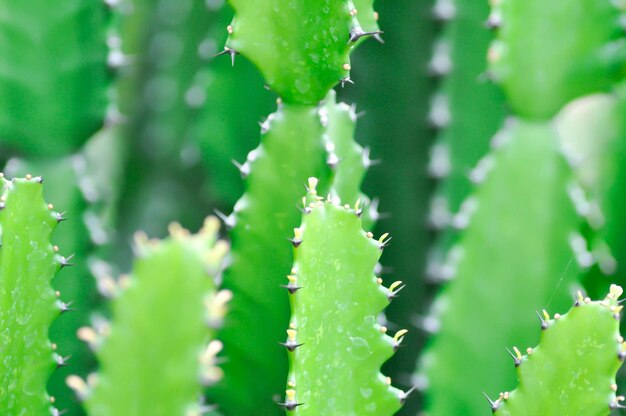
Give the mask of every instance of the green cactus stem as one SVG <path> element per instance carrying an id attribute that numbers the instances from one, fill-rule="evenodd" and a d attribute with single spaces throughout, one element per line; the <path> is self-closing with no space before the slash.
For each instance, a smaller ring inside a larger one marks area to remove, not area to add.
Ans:
<path id="1" fill-rule="evenodd" d="M 359 10 L 351 0 L 309 0 L 296 6 L 288 0 L 268 0 L 262 5 L 244 0 L 230 0 L 236 14 L 232 22 L 228 27 L 229 38 L 225 49 L 222 53 L 231 55 L 234 59 L 235 53 L 241 53 L 250 59 L 261 71 L 268 85 L 287 103 L 296 103 L 314 105 L 323 100 L 329 90 L 339 82 L 350 82 L 349 74 L 351 69 L 349 53 L 358 40 L 368 34 L 363 29 L 364 25 L 371 27 L 374 14 L 371 4 L 372 0 L 359 2 L 370 6 Z M 364 24 L 360 24 L 360 13 L 371 15 L 364 18 Z"/>
<path id="2" fill-rule="evenodd" d="M 301 226 L 294 231 L 295 261 L 286 285 L 290 293 L 292 315 L 284 345 L 289 352 L 291 368 L 284 406 L 295 415 L 392 415 L 400 408 L 405 393 L 390 386 L 391 381 L 380 373 L 380 366 L 390 357 L 401 342 L 406 330 L 399 330 L 393 338 L 386 334 L 386 328 L 377 322 L 377 316 L 401 288 L 401 282 L 396 282 L 388 288 L 381 286 L 382 280 L 375 275 L 373 270 L 388 240 L 387 233 L 376 242 L 371 233 L 362 231 L 359 206 L 339 205 L 338 199 L 326 200 L 316 195 L 317 178 L 309 178 L 308 201 Z"/>
<path id="3" fill-rule="evenodd" d="M 284 243 L 301 219 L 297 207 L 308 176 L 319 175 L 326 183 L 330 170 L 326 163 L 327 153 L 324 146 L 324 130 L 318 108 L 313 108 L 280 104 L 277 112 L 269 116 L 262 126 L 261 146 L 250 153 L 241 170 L 246 177 L 246 194 L 236 203 L 233 215 L 225 221 L 232 226 L 232 263 L 224 273 L 224 287 L 234 292 L 229 314 L 219 337 L 224 343 L 227 360 L 223 365 L 225 377 L 211 393 L 212 400 L 228 415 L 268 415 L 279 414 L 280 410 L 273 399 L 279 399 L 285 385 L 288 368 L 286 355 L 278 343 L 282 338 L 289 319 L 289 304 L 287 291 L 280 287 L 291 266 L 293 253 Z M 257 382 L 260 374 L 264 383 Z"/>
<path id="4" fill-rule="evenodd" d="M 502 393 L 498 399 L 490 403 L 496 416 L 557 415 L 609 415 L 612 409 L 620 407 L 619 401 L 624 397 L 616 397 L 615 375 L 626 355 L 626 345 L 619 332 L 620 307 L 617 300 L 622 293 L 622 287 L 612 285 L 609 293 L 603 301 L 591 301 L 579 292 L 574 307 L 565 315 L 555 314 L 552 320 L 544 309 L 541 319 L 541 340 L 538 347 L 527 349 L 524 357 L 515 346 L 512 353 L 520 383 L 514 391 Z"/>
<path id="5" fill-rule="evenodd" d="M 574 7 L 566 0 L 491 0 L 494 19 L 502 22 L 497 41 L 492 46 L 489 53 L 492 75 L 502 86 L 507 96 L 509 105 L 515 113 L 527 118 L 538 119 L 552 118 L 566 103 L 576 98 L 594 92 L 607 91 L 626 74 L 626 42 L 620 22 L 622 12 L 618 7 L 624 7 L 623 2 L 584 0 Z"/>
<path id="6" fill-rule="evenodd" d="M 337 103 L 335 91 L 331 89 L 321 110 L 323 123 L 325 124 L 329 151 L 330 149 L 329 162 L 334 170 L 332 184 L 333 193 L 342 201 L 352 204 L 360 201 L 364 210 L 363 215 L 363 227 L 368 230 L 372 228 L 378 216 L 376 204 L 372 206 L 369 198 L 360 189 L 367 170 L 372 163 L 369 157 L 369 149 L 363 149 L 354 139 L 357 117 L 355 106 L 349 106 L 344 103 Z"/>
<path id="7" fill-rule="evenodd" d="M 454 8 L 453 15 L 443 21 L 444 26 L 441 34 L 435 45 L 433 55 L 429 64 L 429 71 L 433 76 L 442 77 L 438 89 L 432 98 L 429 119 L 432 126 L 438 130 L 438 137 L 431 151 L 430 174 L 440 180 L 431 202 L 430 222 L 437 229 L 442 230 L 429 256 L 428 277 L 436 281 L 447 279 L 446 270 L 442 266 L 447 252 L 456 240 L 454 215 L 459 212 L 461 205 L 472 189 L 471 172 L 478 162 L 489 150 L 489 141 L 497 131 L 504 117 L 504 99 L 500 89 L 485 80 L 486 65 L 485 58 L 492 37 L 490 32 L 483 28 L 489 14 L 488 2 L 480 0 L 456 0 L 450 3 Z"/>
<path id="8" fill-rule="evenodd" d="M 574 166 L 580 188 L 575 188 L 573 194 L 577 199 L 580 213 L 586 217 L 590 226 L 590 250 L 593 254 L 596 264 L 585 277 L 585 286 L 589 294 L 596 297 L 607 291 L 612 281 L 623 282 L 618 278 L 626 266 L 626 242 L 624 238 L 626 227 L 625 218 L 623 214 L 626 210 L 626 198 L 622 191 L 626 185 L 626 170 L 624 166 L 626 154 L 626 127 L 624 115 L 626 114 L 626 95 L 623 90 L 612 94 L 601 94 L 585 97 L 570 104 L 559 117 L 558 124 L 564 147 Z"/>
<path id="9" fill-rule="evenodd" d="M 58 247 L 51 244 L 51 234 L 61 217 L 43 199 L 42 178 L 29 175 L 22 179 L 3 180 L 2 210 L 0 214 L 0 223 L 2 230 L 2 247 L 0 251 L 0 319 L 3 335 L 0 339 L 0 407 L 3 414 L 9 416 L 50 414 L 53 400 L 46 392 L 46 383 L 55 366 L 65 365 L 66 358 L 56 353 L 57 346 L 48 339 L 48 331 L 54 319 L 63 311 L 68 309 L 68 304 L 62 302 L 50 283 L 55 273 L 69 262 L 58 253 Z"/>
<path id="10" fill-rule="evenodd" d="M 102 0 L 73 0 L 51 3 L 41 0 L 30 1 L 10 0 L 0 4 L 0 54 L 3 58 L 0 67 L 0 96 L 5 97 L 0 104 L 0 138 L 5 145 L 32 156 L 67 154 L 76 150 L 103 125 L 107 103 L 106 95 L 110 76 L 107 66 L 107 48 L 105 40 L 109 16 L 106 6 Z"/>
<path id="11" fill-rule="evenodd" d="M 214 278 L 221 268 L 222 259 L 229 248 L 224 241 L 217 241 L 219 222 L 216 218 L 208 218 L 200 233 L 193 235 L 176 224 L 170 226 L 170 237 L 163 241 L 149 240 L 143 235 L 137 235 L 137 258 L 131 275 L 109 284 L 115 298 L 113 302 L 113 319 L 111 324 L 101 324 L 94 329 L 86 327 L 80 330 L 79 336 L 96 349 L 101 368 L 98 374 L 89 377 L 86 382 L 76 376 L 68 377 L 67 382 L 85 402 L 90 415 L 180 415 L 201 413 L 202 382 L 213 382 L 222 375 L 215 365 L 215 358 L 222 344 L 212 338 L 216 326 L 222 319 L 231 293 L 227 291 L 216 292 Z"/>
<path id="12" fill-rule="evenodd" d="M 63 233 L 55 233 L 52 239 L 54 243 L 81 260 L 52 281 L 53 289 L 63 294 L 63 298 L 71 305 L 71 312 L 66 314 L 63 319 L 54 321 L 50 329 L 49 336 L 63 354 L 71 357 L 70 365 L 57 369 L 49 380 L 48 391 L 55 399 L 55 405 L 73 415 L 82 414 L 80 405 L 63 381 L 69 374 L 88 375 L 95 366 L 95 361 L 85 344 L 79 341 L 75 335 L 79 328 L 88 324 L 92 312 L 98 301 L 95 281 L 90 278 L 89 264 L 93 262 L 92 256 L 111 240 L 111 208 L 114 204 L 115 184 L 119 184 L 120 162 L 120 136 L 113 130 L 106 129 L 103 133 L 95 135 L 80 153 L 59 159 L 31 160 L 11 159 L 5 169 L 6 174 L 13 177 L 22 176 L 30 172 L 40 172 L 47 182 L 43 193 L 47 201 L 64 208 L 63 217 L 71 220 L 64 227 Z M 111 190 L 104 190 L 102 186 L 112 186 Z M 107 176 L 104 180 L 97 175 Z"/>
<path id="13" fill-rule="evenodd" d="M 481 173 L 485 178 L 462 212 L 467 228 L 450 252 L 447 265 L 454 278 L 433 304 L 433 316 L 428 318 L 430 329 L 437 332 L 422 359 L 422 374 L 417 379 L 418 383 L 427 387 L 426 408 L 430 415 L 479 414 L 484 407 L 482 392 L 491 394 L 513 386 L 514 378 L 501 370 L 506 364 L 506 355 L 502 353 L 502 345 L 534 345 L 537 340 L 533 312 L 548 306 L 563 310 L 570 302 L 569 290 L 579 275 L 576 255 L 582 264 L 588 260 L 588 254 L 579 244 L 582 237 L 577 232 L 581 222 L 566 191 L 572 177 L 570 169 L 560 151 L 558 137 L 553 126 L 547 123 L 532 123 L 520 120 L 510 120 L 507 127 L 497 135 L 493 145 L 497 147 L 484 167 L 489 166 L 491 171 Z"/>

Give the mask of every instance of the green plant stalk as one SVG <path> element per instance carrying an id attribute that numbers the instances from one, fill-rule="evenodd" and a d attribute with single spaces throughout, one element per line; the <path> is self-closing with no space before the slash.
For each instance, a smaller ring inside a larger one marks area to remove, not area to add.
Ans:
<path id="1" fill-rule="evenodd" d="M 434 47 L 433 55 L 429 65 L 431 75 L 443 77 L 432 99 L 429 121 L 438 131 L 437 139 L 432 149 L 429 170 L 432 176 L 439 180 L 431 205 L 430 221 L 440 232 L 429 256 L 428 275 L 435 280 L 446 280 L 446 270 L 442 267 L 447 252 L 456 240 L 458 233 L 454 231 L 454 215 L 459 212 L 463 201 L 468 197 L 472 189 L 471 172 L 478 162 L 489 151 L 489 142 L 499 128 L 504 118 L 504 96 L 496 86 L 485 79 L 486 67 L 485 57 L 492 37 L 491 33 L 483 28 L 490 11 L 487 2 L 474 0 L 456 0 L 450 3 L 454 9 L 452 15 L 444 19 L 442 32 Z"/>
<path id="2" fill-rule="evenodd" d="M 549 123 L 534 123 L 513 119 L 498 136 L 498 147 L 490 157 L 491 172 L 484 172 L 486 178 L 474 195 L 470 206 L 476 210 L 463 212 L 469 225 L 460 238 L 458 245 L 451 250 L 447 265 L 453 272 L 454 278 L 435 302 L 432 321 L 439 329 L 422 359 L 422 384 L 427 383 L 426 408 L 430 415 L 479 414 L 484 407 L 482 392 L 493 395 L 502 389 L 512 387 L 515 378 L 501 370 L 506 364 L 506 354 L 501 352 L 504 345 L 532 345 L 536 343 L 534 311 L 547 306 L 561 310 L 570 303 L 569 291 L 579 274 L 570 240 L 577 235 L 580 220 L 565 190 L 572 179 L 570 169 L 561 153 L 557 134 Z"/>
<path id="3" fill-rule="evenodd" d="M 52 211 L 44 200 L 41 178 L 29 176 L 24 179 L 3 180 L 2 210 L 0 214 L 0 224 L 2 228 L 2 247 L 0 251 L 0 312 L 3 336 L 0 342 L 0 408 L 3 414 L 8 416 L 48 414 L 52 408 L 51 400 L 46 391 L 46 383 L 55 366 L 64 364 L 65 360 L 55 352 L 56 348 L 47 335 L 53 321 L 66 306 L 58 298 L 50 283 L 54 275 L 67 261 L 57 253 L 58 248 L 51 244 L 51 235 L 61 215 Z"/>
<path id="4" fill-rule="evenodd" d="M 106 130 L 91 139 L 81 153 L 58 159 L 40 159 L 30 160 L 12 159 L 8 164 L 5 171 L 11 177 L 23 176 L 33 171 L 43 175 L 46 183 L 44 195 L 49 202 L 64 209 L 63 217 L 71 219 L 62 234 L 53 234 L 53 243 L 79 259 L 73 267 L 69 268 L 60 276 L 52 280 L 52 285 L 71 306 L 71 311 L 61 320 L 55 320 L 50 329 L 49 336 L 63 354 L 71 357 L 70 365 L 62 367 L 54 372 L 48 383 L 48 391 L 55 399 L 55 406 L 74 415 L 82 414 L 82 408 L 64 382 L 69 373 L 85 377 L 95 368 L 95 361 L 85 345 L 76 338 L 75 334 L 79 328 L 88 324 L 94 307 L 98 302 L 95 281 L 90 278 L 89 259 L 111 239 L 110 209 L 114 202 L 114 193 L 117 189 L 114 185 L 119 183 L 120 159 L 120 137 L 112 130 Z M 107 174 L 105 183 L 97 176 Z M 102 185 L 111 186 L 110 190 L 102 189 Z"/>
<path id="5" fill-rule="evenodd" d="M 331 90 L 321 110 L 322 120 L 325 125 L 329 152 L 329 162 L 333 170 L 332 190 L 335 197 L 351 205 L 360 202 L 363 212 L 363 228 L 369 230 L 373 227 L 378 215 L 376 211 L 376 206 L 372 206 L 369 197 L 362 193 L 360 189 L 368 167 L 371 163 L 369 156 L 369 150 L 363 149 L 354 139 L 357 117 L 355 107 L 351 107 L 344 103 L 337 103 L 335 90 Z"/>
<path id="6" fill-rule="evenodd" d="M 230 0 L 236 14 L 232 23 L 228 27 L 229 36 L 224 53 L 230 54 L 241 53 L 250 59 L 261 71 L 267 83 L 286 103 L 315 105 L 324 99 L 330 89 L 339 82 L 349 80 L 350 66 L 349 52 L 363 35 L 359 16 L 369 11 L 372 15 L 363 17 L 367 23 L 373 17 L 372 0 L 361 2 L 370 6 L 359 11 L 351 0 L 308 0 L 295 8 L 288 0 L 265 0 L 263 4 L 253 3 L 243 0 Z"/>
<path id="7" fill-rule="evenodd" d="M 434 22 L 430 14 L 431 1 L 396 0 L 392 2 L 380 1 L 375 5 L 380 15 L 379 25 L 384 32 L 385 46 L 375 42 L 366 42 L 351 55 L 352 67 L 351 76 L 357 86 L 338 90 L 345 101 L 358 103 L 359 111 L 365 112 L 366 116 L 359 118 L 356 136 L 360 144 L 371 148 L 371 154 L 382 163 L 374 167 L 364 186 L 365 193 L 381 200 L 380 211 L 391 215 L 380 215 L 378 231 L 392 233 L 394 246 L 411 247 L 410 256 L 403 250 L 387 250 L 381 262 L 408 283 L 402 294 L 385 310 L 389 320 L 400 327 L 413 329 L 405 337 L 405 342 L 418 348 L 401 348 L 385 365 L 385 371 L 400 385 L 407 389 L 413 385 L 407 374 L 412 372 L 425 334 L 414 327 L 413 317 L 421 312 L 424 296 L 424 265 L 431 237 L 430 231 L 424 226 L 432 182 L 427 176 L 428 152 L 432 139 L 432 130 L 427 124 L 429 100 L 432 93 L 433 80 L 424 74 L 430 55 L 429 47 L 434 33 Z M 420 411 L 418 395 L 412 395 L 399 414 L 414 415 Z M 364 8 L 356 4 L 359 10 Z"/>
<path id="8" fill-rule="evenodd" d="M 506 94 L 508 103 L 513 112 L 525 118 L 538 119 L 548 119 L 554 116 L 565 104 L 578 97 L 596 92 L 609 91 L 615 83 L 626 75 L 626 42 L 620 20 L 624 7 L 623 2 L 584 0 L 575 8 L 566 0 L 543 1 L 539 0 L 492 0 L 494 20 L 503 22 L 497 38 L 489 51 L 490 71 L 494 79 L 500 83 Z M 570 30 L 575 22 L 576 30 Z"/>
<path id="9" fill-rule="evenodd" d="M 100 0 L 71 0 L 53 4 L 42 0 L 29 1 L 9 0 L 0 5 L 0 54 L 3 58 L 0 64 L 0 95 L 7 98 L 0 105 L 0 139 L 4 145 L 30 157 L 49 156 L 67 154 L 76 150 L 94 133 L 102 126 L 107 104 L 106 91 L 110 81 L 110 74 L 107 67 L 107 50 L 105 39 L 109 16 L 106 5 Z"/>
<path id="10" fill-rule="evenodd" d="M 327 155 L 323 141 L 324 130 L 317 107 L 283 105 L 263 123 L 261 145 L 249 154 L 242 170 L 247 174 L 245 195 L 237 202 L 233 215 L 226 221 L 233 226 L 230 234 L 232 241 L 231 264 L 224 273 L 224 287 L 234 292 L 229 314 L 219 337 L 224 343 L 227 360 L 223 365 L 225 377 L 211 392 L 210 397 L 228 415 L 279 414 L 280 409 L 272 399 L 279 398 L 284 389 L 287 373 L 287 356 L 278 343 L 282 338 L 289 319 L 288 291 L 280 287 L 292 263 L 292 251 L 284 243 L 299 222 L 300 214 L 297 207 L 308 176 L 319 175 L 326 183 L 331 169 L 326 165 Z M 263 378 L 263 383 L 256 382 L 260 374 Z"/>
<path id="11" fill-rule="evenodd" d="M 584 98 L 574 102 L 559 116 L 558 124 L 564 147 L 572 160 L 580 187 L 576 190 L 579 200 L 579 209 L 589 222 L 590 243 L 596 264 L 585 277 L 585 287 L 591 296 L 597 297 L 608 290 L 612 279 L 621 283 L 619 277 L 626 261 L 626 241 L 624 241 L 625 219 L 622 214 L 626 209 L 626 199 L 621 191 L 626 183 L 626 170 L 623 168 L 626 154 L 626 125 L 623 120 L 626 113 L 626 96 L 622 90 L 613 94 L 600 94 Z"/>
<path id="12" fill-rule="evenodd" d="M 80 336 L 96 347 L 101 369 L 96 377 L 90 377 L 87 384 L 76 376 L 68 377 L 68 383 L 85 401 L 90 415 L 169 415 L 200 414 L 201 382 L 213 382 L 222 375 L 215 365 L 215 357 L 221 347 L 220 341 L 212 341 L 216 325 L 222 320 L 230 292 L 216 292 L 214 278 L 220 269 L 222 259 L 228 248 L 226 243 L 216 240 L 219 223 L 216 218 L 209 218 L 200 232 L 193 236 L 176 224 L 170 226 L 171 237 L 163 241 L 149 240 L 144 235 L 137 238 L 137 258 L 130 277 L 120 281 L 116 288 L 118 292 L 113 303 L 113 322 L 100 331 L 111 334 L 101 340 L 95 330 L 85 328 L 81 330 Z"/>
<path id="13" fill-rule="evenodd" d="M 542 320 L 541 340 L 538 347 L 527 350 L 527 355 L 523 356 L 516 347 L 512 353 L 517 369 L 519 384 L 515 391 L 503 393 L 491 406 L 497 416 L 508 416 L 541 414 L 558 415 L 609 415 L 611 410 L 620 406 L 616 393 L 615 375 L 626 355 L 626 348 L 619 331 L 620 307 L 617 300 L 622 293 L 622 287 L 612 285 L 609 293 L 603 301 L 592 301 L 579 293 L 574 307 L 565 315 L 555 314 L 552 320 L 546 315 Z"/>
<path id="14" fill-rule="evenodd" d="M 391 381 L 380 374 L 380 366 L 391 356 L 402 340 L 405 330 L 399 331 L 393 338 L 385 334 L 387 329 L 377 323 L 376 317 L 395 295 L 398 284 L 385 289 L 373 271 L 387 241 L 385 234 L 377 241 L 362 229 L 359 207 L 342 206 L 337 198 L 324 201 L 316 192 L 317 178 L 309 178 L 308 199 L 301 226 L 294 231 L 295 260 L 287 284 L 291 299 L 292 315 L 284 345 L 290 353 L 290 370 L 284 407 L 298 415 L 392 415 L 400 408 L 405 393 L 390 386 Z"/>

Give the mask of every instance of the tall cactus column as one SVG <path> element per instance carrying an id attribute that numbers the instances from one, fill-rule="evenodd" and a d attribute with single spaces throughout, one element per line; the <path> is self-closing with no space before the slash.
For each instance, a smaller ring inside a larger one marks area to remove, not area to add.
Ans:
<path id="1" fill-rule="evenodd" d="M 621 36 L 618 24 L 620 13 L 611 2 L 584 1 L 575 8 L 565 1 L 498 0 L 493 2 L 492 22 L 501 22 L 497 39 L 488 52 L 492 77 L 499 82 L 515 115 L 494 138 L 492 152 L 480 161 L 472 174 L 480 184 L 461 212 L 460 220 L 467 227 L 446 260 L 453 280 L 436 301 L 433 321 L 439 329 L 422 361 L 423 377 L 417 378 L 427 389 L 427 410 L 433 416 L 465 413 L 481 414 L 485 408 L 483 393 L 494 396 L 500 391 L 514 387 L 514 374 L 504 371 L 508 359 L 504 347 L 515 345 L 534 345 L 538 341 L 534 311 L 548 308 L 563 311 L 570 302 L 571 285 L 580 277 L 580 268 L 588 265 L 590 256 L 578 231 L 581 221 L 570 198 L 573 178 L 571 170 L 561 152 L 558 132 L 551 121 L 563 106 L 576 97 L 608 89 L 624 72 L 624 44 L 616 40 Z"/>
<path id="2" fill-rule="evenodd" d="M 295 8 L 288 0 L 266 0 L 261 3 L 241 0 L 234 0 L 235 18 L 228 27 L 229 37 L 223 53 L 233 59 L 240 53 L 249 58 L 260 69 L 269 87 L 281 97 L 278 110 L 263 123 L 261 145 L 249 154 L 246 162 L 241 167 L 242 175 L 247 176 L 244 196 L 235 205 L 234 214 L 226 220 L 232 227 L 232 263 L 224 276 L 224 286 L 235 294 L 220 338 L 224 341 L 224 380 L 211 393 L 212 399 L 225 414 L 242 416 L 279 414 L 284 411 L 277 404 L 282 398 L 287 377 L 287 354 L 280 344 L 290 316 L 287 290 L 280 287 L 292 264 L 293 254 L 287 240 L 301 219 L 297 206 L 308 177 L 315 176 L 321 178 L 320 191 L 329 189 L 330 166 L 337 162 L 326 149 L 325 126 L 319 104 L 336 84 L 349 82 L 350 65 L 349 52 L 358 41 L 372 31 L 364 29 L 359 20 L 361 14 L 374 21 L 370 0 L 358 9 L 351 1 L 307 0 Z"/>
<path id="3" fill-rule="evenodd" d="M 86 163 L 83 149 L 89 146 L 90 139 L 104 124 L 108 102 L 107 94 L 111 79 L 111 72 L 107 65 L 108 52 L 106 38 L 111 16 L 109 8 L 102 0 L 72 0 L 54 4 L 44 1 L 10 1 L 0 4 L 0 96 L 0 145 L 3 155 L 13 156 L 5 170 L 13 176 L 32 173 L 46 178 L 45 196 L 48 201 L 64 209 L 64 217 L 71 218 L 68 232 L 52 235 L 52 242 L 83 260 L 93 249 L 92 241 L 102 241 L 102 227 L 92 205 L 98 198 L 86 172 Z M 86 324 L 95 296 L 95 286 L 89 276 L 86 262 L 80 261 L 76 266 L 65 271 L 62 278 L 55 278 L 52 283 L 64 301 L 72 304 L 71 310 L 63 319 L 55 321 L 50 330 L 50 337 L 63 355 L 71 356 L 73 371 L 85 376 L 93 364 L 87 349 L 76 340 L 75 333 L 79 327 Z M 54 373 L 48 384 L 50 394 L 55 397 L 55 405 L 61 410 L 80 416 L 80 409 L 63 381 L 69 369 L 63 368 Z M 99 155 L 100 160 L 107 160 L 112 151 L 107 149 L 106 155 Z"/>

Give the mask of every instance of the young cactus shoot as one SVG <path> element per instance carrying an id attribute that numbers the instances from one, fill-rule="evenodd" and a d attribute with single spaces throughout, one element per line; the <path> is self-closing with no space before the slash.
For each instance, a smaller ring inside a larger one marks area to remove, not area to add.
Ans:
<path id="1" fill-rule="evenodd" d="M 284 345 L 289 353 L 291 365 L 284 406 L 296 415 L 306 416 L 329 415 L 393 415 L 401 406 L 405 393 L 390 386 L 391 380 L 380 373 L 380 366 L 390 357 L 401 342 L 406 330 L 399 330 L 394 337 L 386 335 L 387 328 L 379 322 L 378 314 L 382 311 L 401 288 L 401 282 L 394 283 L 389 289 L 382 286 L 382 281 L 374 275 L 374 268 L 388 240 L 387 234 L 375 241 L 371 233 L 362 230 L 359 204 L 342 206 L 336 200 L 319 197 L 316 190 L 317 178 L 310 178 L 302 225 L 294 230 L 295 261 L 286 285 L 291 298 L 292 316 Z"/>
<path id="2" fill-rule="evenodd" d="M 617 302 L 623 291 L 621 287 L 612 285 L 608 294 L 603 301 L 592 301 L 578 292 L 575 306 L 565 315 L 556 314 L 551 318 L 545 310 L 540 315 L 542 332 L 539 347 L 526 349 L 527 355 L 523 356 L 515 346 L 512 353 L 520 383 L 514 391 L 502 393 L 497 400 L 490 403 L 497 416 L 559 415 L 570 416 L 576 415 L 595 416 L 609 415 L 611 410 L 621 407 L 620 401 L 625 399 L 616 395 L 617 387 L 615 380 L 616 373 L 626 356 L 626 344 L 619 333 L 619 320 L 622 307 Z"/>

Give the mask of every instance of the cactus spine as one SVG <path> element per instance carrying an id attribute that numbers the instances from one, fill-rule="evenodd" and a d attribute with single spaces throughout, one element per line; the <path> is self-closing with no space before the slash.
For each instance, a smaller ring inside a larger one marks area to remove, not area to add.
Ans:
<path id="1" fill-rule="evenodd" d="M 218 219 L 209 218 L 200 232 L 193 236 L 176 224 L 170 226 L 170 237 L 164 241 L 149 240 L 143 235 L 138 236 L 137 246 L 138 258 L 134 265 L 132 275 L 111 283 L 112 293 L 117 292 L 113 304 L 113 320 L 111 324 L 100 324 L 96 329 L 82 328 L 80 336 L 96 348 L 101 368 L 98 374 L 88 378 L 88 384 L 76 376 L 69 377 L 68 382 L 85 401 L 90 414 L 95 416 L 116 414 L 145 415 L 201 414 L 200 398 L 202 394 L 201 382 L 212 383 L 222 375 L 215 365 L 215 357 L 221 347 L 221 342 L 212 339 L 216 324 L 222 320 L 230 293 L 226 291 L 216 292 L 213 280 L 220 269 L 222 259 L 227 250 L 226 242 L 217 241 Z"/>
<path id="2" fill-rule="evenodd" d="M 576 281 L 580 273 L 572 258 L 585 267 L 589 258 L 583 238 L 578 232 L 580 221 L 566 191 L 571 187 L 571 170 L 560 153 L 560 138 L 551 120 L 569 100 L 604 88 L 624 71 L 624 64 L 615 64 L 623 53 L 623 42 L 617 40 L 619 11 L 609 2 L 586 2 L 579 8 L 565 6 L 561 1 L 544 2 L 512 0 L 494 1 L 491 20 L 502 22 L 498 37 L 488 52 L 492 76 L 501 83 L 511 107 L 518 117 L 508 121 L 494 139 L 496 150 L 481 161 L 473 174 L 483 180 L 474 196 L 465 203 L 460 213 L 465 230 L 457 246 L 450 251 L 448 262 L 455 280 L 444 290 L 434 307 L 438 312 L 441 332 L 434 338 L 422 362 L 428 387 L 427 408 L 432 416 L 462 413 L 480 414 L 483 391 L 492 394 L 511 385 L 513 380 L 499 370 L 504 364 L 500 346 L 520 344 L 531 345 L 537 340 L 529 316 L 536 310 L 549 305 L 559 309 L 566 304 L 570 285 Z M 571 33 L 571 24 L 585 28 L 584 32 Z M 565 44 L 556 34 L 572 35 Z M 470 385 L 454 383 L 457 379 L 473 381 Z M 525 285 L 523 291 L 511 290 L 521 284 Z M 469 362 L 459 349 L 473 357 Z M 542 17 L 536 17 L 540 7 Z"/>
<path id="3" fill-rule="evenodd" d="M 0 54 L 3 58 L 0 68 L 0 95 L 11 99 L 4 99 L 0 105 L 0 138 L 4 145 L 33 157 L 67 154 L 76 150 L 94 133 L 102 126 L 107 103 L 106 94 L 110 76 L 106 65 L 107 53 L 105 37 L 109 16 L 106 5 L 100 0 L 72 0 L 61 3 L 50 3 L 42 0 L 28 1 L 10 0 L 0 5 Z"/>
<path id="4" fill-rule="evenodd" d="M 65 359 L 55 351 L 57 346 L 48 339 L 48 333 L 51 323 L 63 311 L 69 307 L 59 299 L 59 293 L 54 291 L 50 283 L 53 276 L 68 261 L 58 253 L 58 247 L 51 244 L 51 234 L 61 217 L 43 200 L 42 178 L 28 175 L 23 179 L 3 180 L 2 210 L 0 216 L 0 224 L 2 228 L 2 248 L 0 252 L 0 320 L 4 334 L 0 343 L 0 409 L 7 416 L 48 414 L 52 409 L 53 400 L 46 392 L 46 383 L 55 366 L 64 365 Z"/>
<path id="5" fill-rule="evenodd" d="M 247 160 L 240 169 L 246 180 L 246 192 L 234 207 L 234 215 L 225 220 L 232 226 L 232 264 L 224 274 L 224 286 L 235 293 L 231 311 L 220 336 L 225 346 L 224 380 L 211 393 L 212 400 L 228 415 L 280 414 L 280 410 L 276 404 L 284 388 L 287 371 L 287 358 L 277 343 L 281 338 L 289 317 L 288 295 L 280 286 L 292 263 L 292 254 L 284 242 L 299 221 L 299 213 L 295 208 L 307 177 L 315 176 L 321 179 L 320 189 L 328 189 L 329 165 L 337 161 L 327 153 L 326 132 L 318 104 L 335 84 L 349 82 L 349 51 L 366 34 L 359 23 L 357 10 L 351 1 L 308 1 L 296 9 L 286 0 L 270 0 L 261 8 L 246 1 L 232 0 L 236 15 L 228 29 L 229 37 L 223 53 L 234 59 L 237 52 L 246 55 L 260 69 L 270 88 L 280 95 L 279 109 L 263 123 L 261 146 L 249 154 Z M 264 376 L 264 383 L 257 382 L 260 373 Z"/>
<path id="6" fill-rule="evenodd" d="M 512 353 L 519 377 L 519 385 L 514 391 L 502 393 L 498 399 L 490 404 L 496 416 L 508 416 L 540 414 L 561 415 L 609 415 L 612 409 L 622 407 L 619 403 L 624 397 L 616 397 L 615 375 L 626 355 L 626 345 L 619 333 L 619 322 L 622 306 L 618 306 L 618 299 L 622 292 L 622 287 L 612 285 L 609 293 L 603 301 L 592 301 L 578 292 L 575 306 L 565 315 L 555 314 L 552 320 L 544 309 L 543 311 L 541 340 L 537 348 L 527 348 L 527 355 L 523 356 L 516 347 Z"/>
<path id="7" fill-rule="evenodd" d="M 387 328 L 377 323 L 377 315 L 397 293 L 401 282 L 394 283 L 388 289 L 381 286 L 382 280 L 375 276 L 373 270 L 387 241 L 387 234 L 375 241 L 370 233 L 362 230 L 360 216 L 362 211 L 358 204 L 353 207 L 317 197 L 317 178 L 309 178 L 308 199 L 302 225 L 295 229 L 293 244 L 295 248 L 295 260 L 286 287 L 290 293 L 292 316 L 284 345 L 289 352 L 291 368 L 287 385 L 285 408 L 297 415 L 393 415 L 400 407 L 405 393 L 390 386 L 390 380 L 380 374 L 379 368 L 400 344 L 406 331 L 398 331 L 393 338 L 385 334 Z"/>

